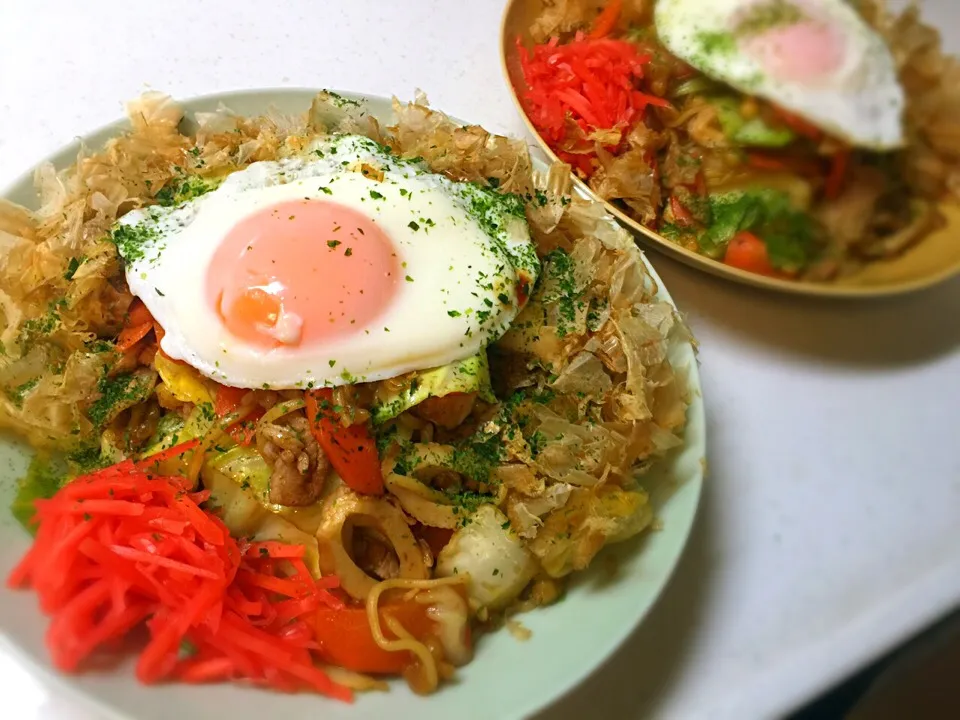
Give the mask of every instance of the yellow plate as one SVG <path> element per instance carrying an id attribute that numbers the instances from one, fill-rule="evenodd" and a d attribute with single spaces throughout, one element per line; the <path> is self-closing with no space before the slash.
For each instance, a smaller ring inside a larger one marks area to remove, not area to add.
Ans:
<path id="1" fill-rule="evenodd" d="M 641 242 L 698 269 L 738 282 L 773 290 L 802 295 L 839 298 L 860 298 L 879 297 L 905 293 L 929 287 L 960 273 L 960 207 L 945 203 L 940 208 L 947 223 L 896 258 L 872 262 L 856 273 L 836 281 L 820 283 L 776 279 L 742 271 L 673 243 L 628 216 L 617 206 L 600 198 L 582 181 L 575 177 L 576 182 L 587 195 L 605 204 L 607 210 L 636 235 Z M 501 26 L 501 63 L 514 101 L 529 130 L 552 161 L 558 159 L 537 131 L 524 110 L 520 98 L 524 84 L 516 46 L 517 36 L 526 45 L 530 45 L 529 28 L 546 3 L 542 0 L 508 0 Z"/>

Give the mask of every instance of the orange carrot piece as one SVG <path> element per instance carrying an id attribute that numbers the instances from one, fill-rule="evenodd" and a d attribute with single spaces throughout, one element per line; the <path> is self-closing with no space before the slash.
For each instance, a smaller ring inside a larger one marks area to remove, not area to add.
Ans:
<path id="1" fill-rule="evenodd" d="M 620 16 L 622 9 L 622 0 L 611 0 L 607 5 L 595 19 L 588 36 L 593 39 L 604 37 L 612 31 Z"/>
<path id="2" fill-rule="evenodd" d="M 130 350 L 153 329 L 153 321 L 147 321 L 147 322 L 127 327 L 122 330 L 117 339 L 116 343 L 116 347 L 119 352 L 124 353 Z"/>
<path id="3" fill-rule="evenodd" d="M 840 196 L 843 189 L 850 157 L 850 152 L 847 148 L 834 153 L 831 159 L 831 167 L 824 188 L 825 197 L 828 199 L 835 199 Z"/>

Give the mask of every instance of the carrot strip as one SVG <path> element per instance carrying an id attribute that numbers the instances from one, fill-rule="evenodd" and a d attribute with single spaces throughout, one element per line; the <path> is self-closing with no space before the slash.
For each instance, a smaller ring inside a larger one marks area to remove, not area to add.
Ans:
<path id="1" fill-rule="evenodd" d="M 181 497 L 174 500 L 175 504 L 189 521 L 198 534 L 205 540 L 213 545 L 222 546 L 225 540 L 225 534 L 211 518 L 193 502 L 189 498 Z"/>
<path id="2" fill-rule="evenodd" d="M 622 138 L 635 122 L 643 122 L 647 106 L 670 107 L 669 101 L 645 91 L 643 67 L 653 59 L 632 42 L 606 37 L 616 26 L 622 10 L 622 0 L 611 0 L 597 17 L 589 34 L 577 33 L 571 41 L 561 45 L 556 37 L 527 51 L 520 39 L 516 40 L 521 69 L 526 87 L 522 99 L 527 116 L 559 157 L 573 166 L 582 177 L 589 177 L 596 170 L 597 144 L 588 137 L 595 130 L 618 129 Z M 618 147 L 607 147 L 606 151 L 616 153 Z"/>
<path id="3" fill-rule="evenodd" d="M 69 504 L 52 501 L 37 501 L 40 514 L 106 515 L 135 517 L 143 514 L 144 508 L 143 504 L 120 500 L 101 500 L 93 499 L 85 500 L 81 499 Z"/>
<path id="4" fill-rule="evenodd" d="M 622 0 L 611 0 L 607 5 L 595 19 L 588 36 L 590 38 L 600 38 L 609 34 L 616 24 L 622 10 Z"/>
<path id="5" fill-rule="evenodd" d="M 124 353 L 136 346 L 153 328 L 153 321 L 148 321 L 144 323 L 124 328 L 118 336 L 115 344 L 118 351 Z"/>
<path id="6" fill-rule="evenodd" d="M 127 547 L 112 545 L 109 549 L 122 558 L 134 560 L 144 563 L 177 570 L 188 574 L 211 579 L 215 579 L 219 577 L 216 573 L 168 558 Z"/>
<path id="7" fill-rule="evenodd" d="M 128 309 L 125 321 L 125 327 L 140 325 L 147 322 L 153 322 L 153 318 L 150 312 L 140 298 L 135 297 Z"/>
<path id="8" fill-rule="evenodd" d="M 291 597 L 298 597 L 305 593 L 304 584 L 254 572 L 246 571 L 242 571 L 239 575 L 242 582 L 258 587 Z"/>
<path id="9" fill-rule="evenodd" d="M 199 445 L 200 439 L 193 439 L 169 448 L 142 459 L 136 463 L 138 467 L 143 468 L 152 465 L 158 464 L 166 460 L 178 457 L 195 448 Z"/>
<path id="10" fill-rule="evenodd" d="M 171 678 L 191 683 L 239 678 L 284 692 L 311 689 L 348 702 L 353 694 L 314 668 L 310 651 L 320 649 L 304 619 L 333 598 L 327 589 L 338 584 L 335 578 L 312 579 L 304 562 L 305 548 L 271 541 L 239 546 L 220 519 L 197 505 L 209 497 L 208 491 L 189 493 L 185 479 L 156 477 L 132 462 L 126 461 L 75 480 L 39 506 L 36 541 L 7 578 L 8 586 L 30 586 L 38 595 L 41 608 L 53 616 L 45 637 L 54 665 L 68 671 L 80 670 L 87 657 L 101 649 L 119 647 L 119 641 L 137 625 L 145 624 L 150 636 L 138 659 L 135 672 L 141 682 L 152 683 Z M 182 660 L 179 648 L 184 638 L 195 644 L 196 656 Z M 283 571 L 291 566 L 296 575 L 284 578 Z"/>
<path id="11" fill-rule="evenodd" d="M 189 683 L 201 683 L 225 680 L 233 677 L 236 672 L 235 664 L 228 657 L 217 657 L 204 660 L 187 660 L 178 667 L 175 673 L 178 678 Z"/>
<path id="12" fill-rule="evenodd" d="M 844 149 L 835 153 L 832 157 L 830 171 L 825 183 L 824 192 L 827 199 L 835 199 L 840 196 L 845 181 L 850 155 L 849 150 Z"/>
<path id="13" fill-rule="evenodd" d="M 240 405 L 244 397 L 252 391 L 244 388 L 235 388 L 222 385 L 218 385 L 215 398 L 214 409 L 215 413 L 218 417 L 222 417 L 236 410 Z"/>

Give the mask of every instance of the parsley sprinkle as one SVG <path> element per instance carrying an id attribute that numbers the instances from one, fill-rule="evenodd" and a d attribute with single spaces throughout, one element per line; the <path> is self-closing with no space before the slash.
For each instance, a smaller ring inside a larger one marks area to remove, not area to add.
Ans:
<path id="1" fill-rule="evenodd" d="M 384 199 L 384 196 L 382 194 L 375 190 L 371 190 L 369 193 L 371 198 L 377 200 Z"/>
<path id="2" fill-rule="evenodd" d="M 414 221 L 410 221 L 407 226 L 414 231 L 419 231 L 420 227 L 418 223 Z"/>
<path id="3" fill-rule="evenodd" d="M 333 240 L 329 240 L 331 241 L 327 241 L 327 243 L 328 247 L 332 249 L 335 248 L 341 244 L 341 241 Z"/>
<path id="4" fill-rule="evenodd" d="M 458 311 L 454 310 L 451 310 L 447 312 L 448 316 L 453 317 L 459 317 L 463 314 Z"/>
<path id="5" fill-rule="evenodd" d="M 347 247 L 344 253 L 345 257 L 351 257 L 353 253 L 352 248 Z"/>
<path id="6" fill-rule="evenodd" d="M 322 192 L 328 195 L 332 195 L 332 190 L 328 187 L 324 186 L 320 186 L 318 189 Z"/>
<path id="7" fill-rule="evenodd" d="M 82 263 L 85 261 L 86 257 L 80 256 L 82 257 L 75 257 L 70 259 L 66 272 L 64 275 L 64 279 L 68 280 L 72 280 L 76 272 Z"/>

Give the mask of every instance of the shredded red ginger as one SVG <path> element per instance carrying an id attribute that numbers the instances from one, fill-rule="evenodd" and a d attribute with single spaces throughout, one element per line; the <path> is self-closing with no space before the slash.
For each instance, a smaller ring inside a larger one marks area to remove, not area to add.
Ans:
<path id="1" fill-rule="evenodd" d="M 310 651 L 317 649 L 309 619 L 321 604 L 342 608 L 344 603 L 328 591 L 340 584 L 335 576 L 315 580 L 304 564 L 304 547 L 273 542 L 237 543 L 221 520 L 200 507 L 210 491 L 191 492 L 182 478 L 155 476 L 129 461 L 71 481 L 50 500 L 38 500 L 35 520 L 39 525 L 34 544 L 7 580 L 10 587 L 30 587 L 38 594 L 42 611 L 52 616 L 45 640 L 56 667 L 73 672 L 96 651 L 109 648 L 137 626 L 145 623 L 150 637 L 137 662 L 136 675 L 144 683 L 173 680 L 197 683 L 237 679 L 283 691 L 311 690 L 345 701 L 352 701 L 352 691 L 334 682 L 314 664 Z"/>
<path id="2" fill-rule="evenodd" d="M 595 131 L 615 129 L 625 131 L 643 119 L 647 105 L 668 106 L 668 101 L 639 90 L 644 65 L 650 61 L 650 56 L 641 53 L 636 45 L 627 41 L 587 36 L 579 31 L 571 42 L 561 45 L 556 37 L 527 51 L 518 37 L 517 43 L 522 71 L 527 87 L 524 93 L 524 106 L 533 124 L 561 159 L 588 174 L 592 173 L 593 144 L 583 140 Z M 567 121 L 568 116 L 581 129 L 580 138 L 571 137 Z"/>

